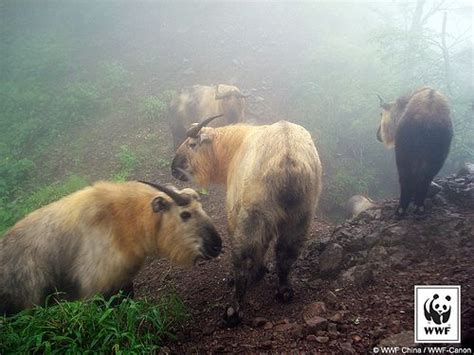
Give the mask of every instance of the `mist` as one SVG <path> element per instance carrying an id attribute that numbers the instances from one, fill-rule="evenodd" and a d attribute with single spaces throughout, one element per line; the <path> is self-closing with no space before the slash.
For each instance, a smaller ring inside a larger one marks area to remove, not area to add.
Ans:
<path id="1" fill-rule="evenodd" d="M 472 5 L 469 1 L 279 2 L 230 2 L 78 1 L 56 2 L 5 1 L 0 6 L 1 17 L 0 140 L 0 182 L 2 208 L 1 223 L 3 230 L 28 211 L 62 194 L 99 179 L 126 180 L 144 178 L 173 183 L 169 168 L 173 153 L 169 130 L 167 106 L 172 97 L 190 85 L 233 84 L 252 95 L 246 100 L 246 119 L 256 125 L 286 120 L 302 125 L 311 133 L 322 158 L 324 187 L 320 208 L 323 214 L 337 215 L 350 196 L 361 193 L 376 199 L 398 196 L 398 184 L 393 152 L 374 139 L 380 115 L 377 93 L 389 101 L 426 84 L 444 92 L 450 100 L 455 133 L 453 146 L 441 175 L 455 172 L 464 162 L 473 160 L 474 145 L 473 96 L 473 61 Z"/>

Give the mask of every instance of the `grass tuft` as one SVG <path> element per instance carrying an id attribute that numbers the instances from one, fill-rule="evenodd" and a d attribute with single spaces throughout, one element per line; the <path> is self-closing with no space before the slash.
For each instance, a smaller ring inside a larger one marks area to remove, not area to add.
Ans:
<path id="1" fill-rule="evenodd" d="M 50 354 L 75 353 L 150 353 L 160 348 L 165 340 L 174 339 L 176 329 L 181 326 L 186 318 L 185 308 L 181 300 L 174 294 L 161 299 L 157 305 L 144 300 L 121 299 L 117 295 L 108 300 L 98 296 L 86 301 L 80 301 L 70 302 L 62 301 L 50 307 L 37 307 L 23 311 L 12 317 L 0 317 L 0 354 L 21 353 L 45 353 Z"/>

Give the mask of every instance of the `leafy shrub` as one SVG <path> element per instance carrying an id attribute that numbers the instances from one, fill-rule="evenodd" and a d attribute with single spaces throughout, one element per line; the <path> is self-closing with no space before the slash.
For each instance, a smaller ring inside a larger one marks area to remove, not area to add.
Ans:
<path id="1" fill-rule="evenodd" d="M 174 337 L 174 331 L 182 324 L 186 317 L 184 306 L 182 302 L 177 296 L 172 295 L 161 299 L 156 305 L 144 300 L 137 301 L 130 299 L 119 300 L 116 295 L 108 301 L 99 296 L 86 301 L 62 302 L 50 307 L 37 307 L 22 312 L 12 317 L 0 317 L 0 353 L 4 354 L 13 353 L 39 353 L 54 354 L 71 353 L 75 354 L 112 353 L 116 354 L 125 353 L 150 353 L 160 348 L 165 340 Z M 112 304 L 120 302 L 116 307 Z"/>
<path id="2" fill-rule="evenodd" d="M 138 164 L 138 160 L 136 156 L 132 150 L 126 145 L 122 145 L 120 148 L 120 152 L 117 155 L 120 164 L 120 168 L 118 172 L 113 175 L 112 179 L 116 181 L 121 182 L 125 181 L 132 175 Z"/>
<path id="3" fill-rule="evenodd" d="M 159 98 L 155 96 L 148 96 L 141 101 L 139 109 L 140 114 L 146 118 L 152 120 L 160 118 L 164 113 L 166 109 L 166 105 L 164 101 Z"/>

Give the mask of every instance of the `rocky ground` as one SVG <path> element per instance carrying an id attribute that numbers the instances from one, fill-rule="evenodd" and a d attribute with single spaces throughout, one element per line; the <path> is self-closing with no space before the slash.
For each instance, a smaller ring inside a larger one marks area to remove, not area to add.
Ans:
<path id="1" fill-rule="evenodd" d="M 241 326 L 231 329 L 222 324 L 221 316 L 231 297 L 231 289 L 228 285 L 231 243 L 226 233 L 226 223 L 223 208 L 223 191 L 214 188 L 203 200 L 204 207 L 214 219 L 224 239 L 224 253 L 215 260 L 203 263 L 189 270 L 172 266 L 161 260 L 150 261 L 135 282 L 138 296 L 152 298 L 167 292 L 176 292 L 184 299 L 190 314 L 189 323 L 179 332 L 178 339 L 167 344 L 165 351 L 173 353 L 209 352 L 214 353 L 242 352 L 246 353 L 287 352 L 348 353 L 368 353 L 375 345 L 413 346 L 414 300 L 414 285 L 461 285 L 463 346 L 473 346 L 474 290 L 472 283 L 474 242 L 474 211 L 471 198 L 474 185 L 472 175 L 462 177 L 451 177 L 438 181 L 444 190 L 428 202 L 428 215 L 421 220 L 410 216 L 399 221 L 393 218 L 396 201 L 384 201 L 376 208 L 365 211 L 355 218 L 335 227 L 318 217 L 314 218 L 308 242 L 294 269 L 292 278 L 296 294 L 293 303 L 284 306 L 275 300 L 276 278 L 273 265 L 273 253 L 269 252 L 268 259 L 269 274 L 249 292 L 245 308 L 245 319 Z"/>

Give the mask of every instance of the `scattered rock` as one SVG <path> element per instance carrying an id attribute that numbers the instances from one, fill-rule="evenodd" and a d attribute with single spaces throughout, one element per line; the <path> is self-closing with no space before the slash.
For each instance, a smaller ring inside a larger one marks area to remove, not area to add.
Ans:
<path id="1" fill-rule="evenodd" d="M 273 324 L 271 322 L 267 322 L 263 327 L 263 329 L 268 330 L 273 328 Z"/>
<path id="2" fill-rule="evenodd" d="M 321 254 L 319 261 L 320 272 L 323 277 L 327 277 L 331 276 L 340 270 L 342 266 L 343 257 L 344 253 L 342 246 L 336 243 L 332 243 L 327 246 Z"/>
<path id="3" fill-rule="evenodd" d="M 355 354 L 355 350 L 352 346 L 350 342 L 346 342 L 342 343 L 339 343 L 339 345 L 344 354 Z"/>
<path id="4" fill-rule="evenodd" d="M 415 345 L 414 340 L 414 336 L 413 331 L 403 331 L 403 332 L 396 334 L 392 335 L 381 340 L 378 345 L 379 345 L 380 347 L 385 346 L 414 347 Z"/>
<path id="5" fill-rule="evenodd" d="M 319 343 L 325 343 L 329 342 L 329 337 L 325 336 L 318 336 L 320 337 L 316 337 L 316 341 Z"/>
<path id="6" fill-rule="evenodd" d="M 303 316 L 304 320 L 312 318 L 315 316 L 320 316 L 325 314 L 326 312 L 326 306 L 324 302 L 314 302 L 305 307 L 303 311 Z"/>
<path id="7" fill-rule="evenodd" d="M 329 318 L 329 319 L 331 322 L 340 323 L 342 321 L 343 317 L 342 313 L 340 312 L 336 312 L 334 315 Z"/>
<path id="8" fill-rule="evenodd" d="M 330 322 L 328 325 L 328 331 L 331 332 L 337 332 L 337 324 Z"/>
<path id="9" fill-rule="evenodd" d="M 343 285 L 352 284 L 358 287 L 364 287 L 373 283 L 374 279 L 374 275 L 371 266 L 367 264 L 363 265 L 357 265 L 350 268 L 341 274 L 339 280 Z"/>
<path id="10" fill-rule="evenodd" d="M 328 325 L 328 320 L 324 318 L 317 316 L 307 319 L 305 319 L 305 323 L 308 328 L 309 332 L 314 333 L 320 330 L 326 330 Z"/>
<path id="11" fill-rule="evenodd" d="M 317 337 L 315 335 L 311 334 L 307 336 L 306 335 L 306 340 L 309 341 L 315 342 L 317 341 Z"/>
<path id="12" fill-rule="evenodd" d="M 265 318 L 261 317 L 255 317 L 252 322 L 252 326 L 253 328 L 257 328 L 265 326 L 268 322 L 269 321 Z"/>

